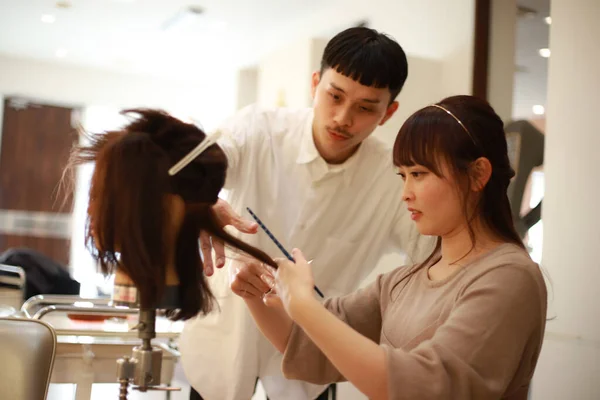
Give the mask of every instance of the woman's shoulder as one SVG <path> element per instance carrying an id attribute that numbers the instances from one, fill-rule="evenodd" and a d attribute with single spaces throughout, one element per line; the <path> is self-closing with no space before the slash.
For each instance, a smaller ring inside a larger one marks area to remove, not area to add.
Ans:
<path id="1" fill-rule="evenodd" d="M 465 269 L 465 273 L 462 279 L 467 282 L 467 286 L 476 285 L 480 283 L 487 285 L 492 284 L 503 286 L 525 285 L 531 287 L 536 287 L 545 292 L 545 284 L 543 275 L 540 266 L 535 262 L 531 258 L 525 249 L 517 245 L 508 243 L 499 246 L 495 249 L 486 254 Z"/>
<path id="2" fill-rule="evenodd" d="M 477 268 L 473 268 L 476 272 L 483 273 L 486 271 L 490 271 L 500 267 L 507 266 L 532 272 L 539 271 L 539 265 L 533 261 L 527 251 L 523 248 L 515 244 L 509 243 L 505 243 L 498 246 L 494 249 L 483 255 L 479 259 L 474 262 Z"/>

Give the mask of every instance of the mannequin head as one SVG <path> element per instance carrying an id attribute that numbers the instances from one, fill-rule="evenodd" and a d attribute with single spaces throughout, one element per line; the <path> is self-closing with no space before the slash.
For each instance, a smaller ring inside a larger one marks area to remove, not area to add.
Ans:
<path id="1" fill-rule="evenodd" d="M 175 319 L 187 319 L 199 313 L 208 313 L 212 308 L 213 298 L 204 277 L 198 239 L 201 229 L 223 239 L 231 247 L 241 250 L 270 265 L 275 265 L 272 259 L 262 252 L 227 234 L 218 224 L 212 210 L 225 181 L 227 162 L 224 152 L 216 145 L 212 145 L 175 176 L 170 176 L 167 170 L 205 139 L 205 133 L 194 125 L 182 122 L 161 111 L 140 109 L 123 111 L 135 118 L 122 129 L 89 136 L 87 144 L 74 147 L 71 159 L 71 167 L 86 162 L 96 162 L 90 186 L 86 241 L 105 274 L 113 273 L 124 274 L 138 290 L 140 308 L 178 308 Z M 178 287 L 176 299 L 171 298 L 166 307 L 162 304 L 167 287 Z"/>

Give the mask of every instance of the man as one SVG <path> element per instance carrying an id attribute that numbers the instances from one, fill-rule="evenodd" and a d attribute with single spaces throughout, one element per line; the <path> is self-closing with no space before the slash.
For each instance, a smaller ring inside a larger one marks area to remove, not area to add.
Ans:
<path id="1" fill-rule="evenodd" d="M 392 39 L 369 28 L 351 28 L 336 35 L 325 47 L 320 70 L 312 75 L 313 108 L 307 109 L 262 109 L 253 106 L 243 110 L 221 128 L 223 136 L 219 143 L 227 154 L 230 163 L 226 185 L 229 201 L 236 214 L 245 215 L 244 209 L 249 206 L 263 221 L 286 248 L 300 247 L 307 257 L 312 258 L 316 283 L 326 297 L 342 295 L 355 289 L 375 266 L 390 244 L 420 260 L 431 241 L 419 237 L 405 208 L 401 206 L 402 185 L 393 168 L 391 151 L 380 141 L 370 136 L 376 127 L 388 121 L 399 107 L 396 99 L 407 77 L 407 62 L 404 50 Z M 251 399 L 257 378 L 261 380 L 270 400 L 298 400 L 327 398 L 327 387 L 285 380 L 280 373 L 280 355 L 257 330 L 242 300 L 231 293 L 229 286 L 239 284 L 235 277 L 235 262 L 230 262 L 227 268 L 210 278 L 211 286 L 220 306 L 220 311 L 187 322 L 181 337 L 182 362 L 189 381 L 204 399 L 226 400 Z M 244 233 L 256 233 L 256 226 L 240 220 L 223 202 L 218 207 L 225 223 L 231 223 Z M 262 249 L 275 258 L 282 254 L 263 232 L 244 236 L 244 240 Z M 213 274 L 212 256 L 208 252 L 204 255 L 206 275 Z M 258 283 L 253 287 L 243 288 L 252 296 L 265 289 Z M 217 268 L 223 264 L 222 250 L 217 247 Z M 230 278 L 225 270 L 234 273 Z"/>

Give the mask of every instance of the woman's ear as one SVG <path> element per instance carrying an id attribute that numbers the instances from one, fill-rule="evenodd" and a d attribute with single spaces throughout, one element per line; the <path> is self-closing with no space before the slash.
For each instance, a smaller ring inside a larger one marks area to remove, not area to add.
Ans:
<path id="1" fill-rule="evenodd" d="M 492 167 L 490 161 L 484 157 L 480 157 L 471 164 L 471 187 L 473 191 L 478 192 L 482 191 L 484 189 L 490 178 L 492 173 Z"/>

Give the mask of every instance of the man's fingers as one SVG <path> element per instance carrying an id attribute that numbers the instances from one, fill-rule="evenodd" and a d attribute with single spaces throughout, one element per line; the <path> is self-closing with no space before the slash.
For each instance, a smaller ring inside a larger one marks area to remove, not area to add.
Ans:
<path id="1" fill-rule="evenodd" d="M 213 273 L 212 249 L 211 241 L 210 237 L 207 232 L 201 230 L 200 237 L 200 247 L 203 260 L 204 268 L 204 272 L 206 276 L 211 276 Z"/>
<path id="2" fill-rule="evenodd" d="M 252 234 L 256 233 L 258 230 L 258 225 L 256 222 L 237 216 L 237 218 L 236 218 L 231 221 L 231 225 L 233 226 L 239 231 L 243 233 Z"/>
<path id="3" fill-rule="evenodd" d="M 217 238 L 213 237 L 212 242 L 213 248 L 215 252 L 216 262 L 216 268 L 222 268 L 225 264 L 225 250 L 223 241 Z"/>
<path id="4" fill-rule="evenodd" d="M 258 224 L 253 221 L 243 218 L 235 212 L 229 204 L 222 199 L 218 199 L 216 203 L 213 207 L 213 209 L 219 221 L 222 226 L 231 225 L 241 232 L 246 233 L 252 234 L 258 232 Z"/>

